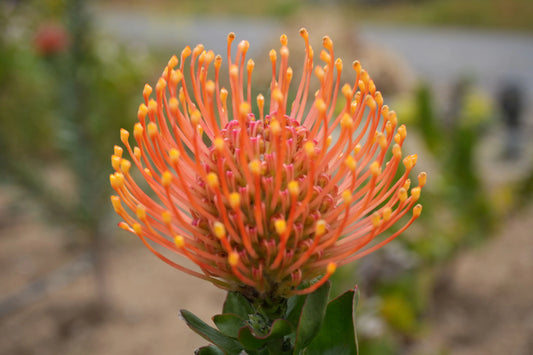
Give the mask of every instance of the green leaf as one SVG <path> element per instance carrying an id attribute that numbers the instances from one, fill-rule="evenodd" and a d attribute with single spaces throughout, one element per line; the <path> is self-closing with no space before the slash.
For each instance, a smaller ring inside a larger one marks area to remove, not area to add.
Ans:
<path id="1" fill-rule="evenodd" d="M 195 350 L 195 355 L 224 355 L 225 353 L 214 345 L 209 345 Z"/>
<path id="2" fill-rule="evenodd" d="M 215 345 L 225 353 L 230 354 L 238 354 L 243 348 L 235 339 L 228 337 L 212 327 L 207 324 L 190 312 L 186 310 L 180 310 L 180 313 L 186 323 L 190 328 L 201 336 Z"/>
<path id="3" fill-rule="evenodd" d="M 223 306 L 223 313 L 225 314 L 229 313 L 233 313 L 241 317 L 242 319 L 247 320 L 249 314 L 253 314 L 254 310 L 252 306 L 248 300 L 241 294 L 237 292 L 228 292 L 226 299 Z"/>
<path id="4" fill-rule="evenodd" d="M 284 337 L 292 332 L 292 328 L 290 324 L 287 320 L 281 319 L 276 319 L 272 324 L 270 330 L 267 335 L 261 336 L 257 336 L 253 334 L 252 328 L 248 326 L 241 328 L 240 333 L 239 331 L 238 339 L 243 346 L 248 350 L 257 350 L 259 349 L 269 342 Z"/>
<path id="5" fill-rule="evenodd" d="M 236 314 L 232 313 L 228 313 L 226 314 L 221 314 L 213 316 L 213 321 L 219 330 L 225 335 L 229 336 L 233 338 L 238 338 L 239 330 L 246 325 L 244 320 Z"/>
<path id="6" fill-rule="evenodd" d="M 313 355 L 358 355 L 355 321 L 355 314 L 359 296 L 358 290 L 350 290 L 330 302 L 327 307 L 323 325 L 318 334 L 306 349 L 306 354 Z"/>
<path id="7" fill-rule="evenodd" d="M 314 292 L 307 295 L 301 311 L 297 328 L 294 349 L 294 353 L 297 354 L 307 346 L 310 344 L 313 339 L 318 333 L 322 325 L 325 314 L 331 283 L 328 281 Z"/>

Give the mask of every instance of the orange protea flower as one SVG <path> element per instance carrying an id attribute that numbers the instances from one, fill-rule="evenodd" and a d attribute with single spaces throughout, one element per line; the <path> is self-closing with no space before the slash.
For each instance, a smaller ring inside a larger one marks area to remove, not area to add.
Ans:
<path id="1" fill-rule="evenodd" d="M 240 292 L 252 299 L 270 299 L 312 292 L 325 282 L 338 266 L 351 262 L 383 246 L 405 230 L 421 213 L 421 205 L 415 205 L 426 179 L 426 173 L 419 174 L 419 186 L 411 188 L 408 176 L 416 162 L 416 154 L 402 159 L 402 145 L 406 136 L 406 126 L 397 126 L 396 114 L 387 107 L 368 74 L 357 61 L 353 63 L 355 82 L 338 89 L 343 62 L 334 57 L 332 40 L 325 36 L 319 58 L 325 64 L 314 67 L 314 53 L 309 43 L 307 30 L 301 29 L 307 51 L 294 100 L 289 101 L 293 70 L 288 64 L 289 53 L 286 36 L 282 34 L 279 55 L 271 50 L 272 78 L 267 103 L 261 94 L 256 97 L 256 114 L 252 113 L 251 83 L 254 61 L 245 59 L 249 44 L 246 40 L 239 43 L 235 57 L 231 55 L 234 33 L 228 35 L 228 52 L 229 90 L 219 86 L 223 59 L 200 45 L 182 50 L 180 59 L 172 57 L 156 85 L 155 98 L 151 98 L 152 88 L 146 84 L 143 92 L 145 103 L 140 105 L 133 133 L 137 146 L 130 146 L 128 130 L 121 130 L 121 139 L 151 192 L 145 192 L 130 173 L 131 162 L 122 157 L 123 149 L 117 146 L 111 160 L 115 173 L 110 176 L 112 186 L 119 195 L 111 197 L 115 210 L 124 220 L 119 226 L 136 234 L 154 254 L 179 270 L 209 281 L 222 288 Z M 197 265 L 202 272 L 192 270 L 165 257 L 150 244 L 148 240 L 189 259 Z M 409 211 L 413 214 L 406 223 L 391 235 L 378 241 L 373 241 Z M 309 99 L 310 84 L 313 74 L 318 78 L 319 90 Z M 336 104 L 339 91 L 344 101 L 342 107 Z M 190 57 L 190 69 L 186 69 L 185 62 Z M 214 74 L 208 72 L 214 62 Z M 398 170 L 404 172 L 395 180 Z"/>

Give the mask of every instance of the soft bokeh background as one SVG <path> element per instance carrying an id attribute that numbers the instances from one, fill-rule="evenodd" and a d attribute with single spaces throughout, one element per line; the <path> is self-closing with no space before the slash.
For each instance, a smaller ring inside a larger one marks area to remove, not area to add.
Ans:
<path id="1" fill-rule="evenodd" d="M 119 127 L 132 128 L 144 82 L 155 83 L 168 58 L 186 45 L 202 44 L 224 55 L 226 34 L 231 31 L 251 43 L 249 54 L 256 62 L 258 88 L 268 76 L 268 51 L 279 46 L 278 38 L 283 32 L 289 36 L 292 66 L 298 66 L 301 60 L 299 27 L 308 27 L 317 49 L 323 34 L 333 38 L 337 54 L 347 63 L 359 58 L 409 132 L 407 151 L 419 153 L 418 168 L 430 175 L 422 199 L 424 214 L 408 232 L 380 251 L 338 271 L 334 281 L 336 294 L 358 283 L 361 294 L 358 325 L 361 354 L 532 354 L 533 346 L 533 207 L 530 202 L 533 190 L 533 2 L 529 0 L 461 0 L 243 1 L 169 1 L 0 0 L 0 354 L 189 354 L 205 342 L 178 319 L 178 309 L 186 308 L 207 320 L 221 310 L 224 294 L 210 285 L 177 272 L 150 254 L 137 239 L 118 229 L 109 202 L 108 176 L 113 145 L 119 142 Z"/>

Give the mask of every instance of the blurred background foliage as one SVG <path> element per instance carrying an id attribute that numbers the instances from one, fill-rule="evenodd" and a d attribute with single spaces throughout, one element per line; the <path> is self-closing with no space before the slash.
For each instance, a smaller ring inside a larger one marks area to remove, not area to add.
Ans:
<path id="1" fill-rule="evenodd" d="M 107 176 L 111 170 L 109 158 L 121 127 L 129 128 L 133 125 L 144 82 L 154 82 L 158 71 L 171 54 L 160 49 L 121 43 L 98 31 L 83 0 L 4 1 L 0 1 L 0 168 L 0 184 L 15 184 L 40 204 L 50 217 L 49 221 L 75 230 L 64 243 L 82 252 L 88 249 L 93 256 L 98 302 L 106 303 L 105 266 L 102 251 L 109 225 L 108 187 Z M 360 352 L 366 355 L 400 353 L 424 334 L 426 317 L 439 287 L 445 287 L 447 263 L 462 249 L 482 244 L 494 234 L 508 214 L 529 202 L 533 189 L 533 169 L 525 178 L 495 190 L 488 190 L 478 165 L 477 152 L 486 131 L 498 124 L 498 102 L 469 78 L 459 78 L 445 109 L 439 106 L 438 97 L 428 83 L 418 82 L 409 91 L 385 86 L 379 88 L 390 95 L 401 122 L 405 122 L 417 145 L 408 149 L 420 149 L 419 164 L 429 171 L 428 185 L 423 194 L 424 213 L 414 227 L 383 250 L 338 271 L 334 283 L 336 295 L 357 283 L 362 293 L 359 322 Z M 498 29 L 533 31 L 533 2 L 526 0 L 376 0 L 340 1 L 334 2 L 351 22 L 471 26 Z M 320 1 L 230 1 L 117 1 L 95 3 L 117 9 L 127 8 L 195 15 L 199 14 L 238 15 L 277 18 L 284 24 L 334 5 Z M 342 34 L 330 33 L 334 39 Z"/>

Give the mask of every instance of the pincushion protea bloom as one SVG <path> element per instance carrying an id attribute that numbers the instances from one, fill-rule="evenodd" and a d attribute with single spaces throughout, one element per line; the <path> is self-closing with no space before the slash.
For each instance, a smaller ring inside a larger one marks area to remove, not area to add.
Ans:
<path id="1" fill-rule="evenodd" d="M 124 220 L 119 226 L 137 235 L 154 254 L 175 268 L 229 290 L 241 292 L 250 299 L 270 299 L 312 292 L 327 281 L 336 268 L 359 258 L 383 246 L 405 230 L 421 214 L 421 205 L 415 205 L 426 179 L 425 173 L 419 174 L 417 187 L 411 188 L 408 176 L 416 162 L 416 155 L 402 156 L 402 145 L 406 136 L 406 126 L 397 126 L 396 114 L 387 107 L 368 74 L 356 60 L 353 64 L 355 81 L 340 88 L 341 59 L 335 59 L 332 40 L 326 36 L 319 57 L 324 64 L 314 67 L 314 52 L 309 43 L 307 30 L 299 31 L 305 43 L 306 52 L 301 78 L 294 94 L 290 91 L 293 69 L 288 65 L 289 53 L 286 36 L 282 34 L 279 55 L 273 50 L 269 53 L 272 66 L 272 78 L 268 96 L 258 95 L 253 104 L 251 94 L 251 78 L 255 62 L 244 60 L 250 43 L 241 41 L 233 58 L 231 52 L 234 33 L 228 35 L 228 54 L 229 90 L 222 87 L 219 79 L 223 66 L 221 57 L 199 45 L 192 50 L 187 46 L 178 58 L 171 58 L 155 88 L 155 98 L 151 87 L 146 84 L 133 133 L 136 146 L 130 145 L 129 132 L 121 129 L 121 139 L 132 160 L 122 158 L 123 149 L 117 145 L 111 160 L 115 173 L 109 177 L 117 195 L 110 198 L 116 211 Z M 194 262 L 200 271 L 193 270 L 164 256 L 149 241 L 159 245 Z M 405 224 L 386 237 L 375 239 L 408 213 L 412 216 Z M 132 163 L 140 172 L 142 184 L 137 184 L 130 170 Z M 313 74 L 318 80 L 319 90 L 309 97 Z M 151 192 L 143 191 L 146 184 Z M 341 96 L 342 106 L 336 103 Z M 214 73 L 209 72 L 214 63 Z"/>

